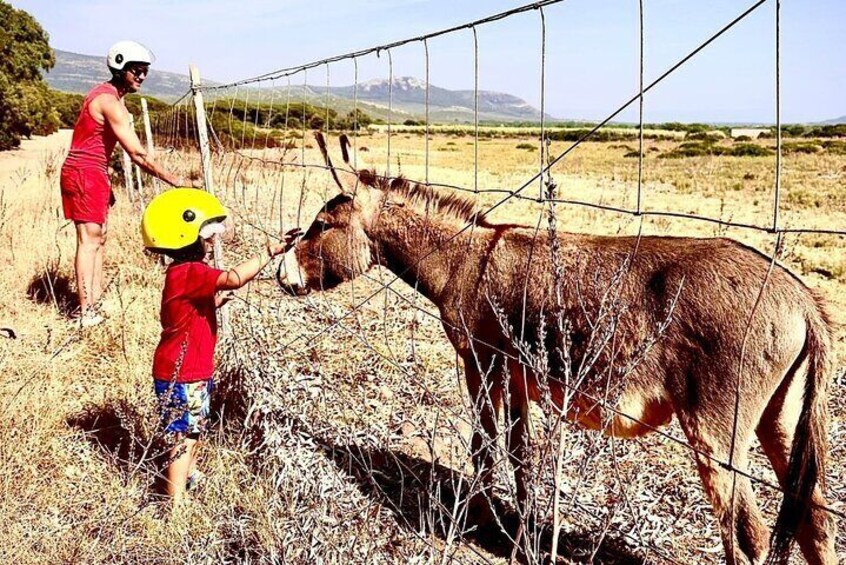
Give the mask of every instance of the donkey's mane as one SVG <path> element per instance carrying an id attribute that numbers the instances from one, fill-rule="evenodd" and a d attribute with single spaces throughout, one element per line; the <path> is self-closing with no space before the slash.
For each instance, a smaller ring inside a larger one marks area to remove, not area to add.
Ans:
<path id="1" fill-rule="evenodd" d="M 359 179 L 365 184 L 401 197 L 406 202 L 429 213 L 433 211 L 439 214 L 447 215 L 471 223 L 482 226 L 488 226 L 484 212 L 480 211 L 473 201 L 462 195 L 440 192 L 425 184 L 411 181 L 402 176 L 394 177 L 377 176 L 373 171 L 365 170 L 359 172 Z"/>

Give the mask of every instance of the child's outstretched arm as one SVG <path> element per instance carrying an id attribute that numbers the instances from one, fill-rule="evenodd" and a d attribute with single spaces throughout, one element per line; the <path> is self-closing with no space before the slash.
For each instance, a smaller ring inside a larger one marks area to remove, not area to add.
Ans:
<path id="1" fill-rule="evenodd" d="M 289 231 L 285 234 L 283 243 L 277 244 L 271 244 L 269 241 L 266 245 L 266 252 L 244 262 L 220 274 L 216 282 L 216 290 L 234 290 L 240 288 L 255 277 L 269 262 L 272 258 L 288 251 L 292 248 L 297 238 L 301 235 L 301 231 L 297 228 Z"/>

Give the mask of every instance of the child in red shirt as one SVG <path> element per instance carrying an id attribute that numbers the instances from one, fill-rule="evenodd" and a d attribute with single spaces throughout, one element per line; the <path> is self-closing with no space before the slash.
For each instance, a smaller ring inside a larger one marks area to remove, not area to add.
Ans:
<path id="1" fill-rule="evenodd" d="M 167 191 L 156 197 L 145 210 L 142 222 L 142 233 L 145 245 L 149 250 L 167 255 L 173 260 L 166 272 L 160 316 L 162 328 L 161 338 L 154 355 L 153 366 L 154 389 L 159 400 L 163 429 L 177 439 L 170 451 L 166 472 L 167 490 L 175 505 L 181 501 L 187 488 L 193 486 L 201 476 L 196 467 L 200 436 L 205 428 L 213 386 L 214 356 L 217 334 L 216 310 L 232 296 L 217 293 L 238 289 L 255 277 L 272 258 L 289 250 L 299 233 L 293 229 L 286 234 L 284 244 L 268 244 L 263 253 L 227 271 L 216 269 L 205 263 L 210 257 L 215 237 L 224 231 L 223 221 L 228 213 L 215 197 L 199 189 L 180 188 Z"/>

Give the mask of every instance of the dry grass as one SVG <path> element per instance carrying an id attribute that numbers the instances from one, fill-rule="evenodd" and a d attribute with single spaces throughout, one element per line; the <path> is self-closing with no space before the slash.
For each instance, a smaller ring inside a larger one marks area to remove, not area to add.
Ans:
<path id="1" fill-rule="evenodd" d="M 0 295 L 7 297 L 1 324 L 15 327 L 19 340 L 0 339 L 0 562 L 375 562 L 505 562 L 511 551 L 501 540 L 475 536 L 473 520 L 455 500 L 473 479 L 466 446 L 473 423 L 453 353 L 436 318 L 408 307 L 410 301 L 431 312 L 433 307 L 399 282 L 350 315 L 350 309 L 392 278 L 381 271 L 325 294 L 297 301 L 282 296 L 270 281 L 256 281 L 232 305 L 233 339 L 222 346 L 218 416 L 202 464 L 210 479 L 183 512 L 171 517 L 156 494 L 156 455 L 164 446 L 157 434 L 149 372 L 157 337 L 161 268 L 140 249 L 139 212 L 122 192 L 111 217 L 108 265 L 110 321 L 82 334 L 64 319 L 73 248 L 71 228 L 60 217 L 55 149 L 67 146 L 67 134 L 24 153 L 0 155 L 0 236 L 3 264 Z M 637 442 L 614 442 L 570 427 L 565 458 L 563 561 L 588 559 L 602 540 L 599 562 L 719 563 L 722 547 L 688 449 L 656 435 Z M 711 157 L 656 159 L 673 142 L 647 142 L 644 177 L 645 208 L 683 211 L 766 225 L 772 220 L 773 158 Z M 319 169 L 281 169 L 230 155 L 216 160 L 216 179 L 239 227 L 225 251 L 230 264 L 258 250 L 264 234 L 308 222 L 334 185 Z M 795 154 L 784 159 L 782 222 L 793 227 L 846 228 L 846 156 Z M 562 197 L 633 208 L 636 196 L 637 159 L 625 158 L 628 147 L 587 143 L 563 160 L 553 173 Z M 846 302 L 844 239 L 832 236 L 790 236 L 784 262 L 829 298 L 837 323 L 837 354 L 843 360 L 843 307 Z M 515 139 L 492 140 L 479 144 L 479 188 L 519 186 L 538 169 L 539 153 L 515 149 Z M 430 180 L 473 187 L 473 139 L 434 137 L 430 148 Z M 829 471 L 830 500 L 842 511 L 846 490 L 842 361 L 831 395 L 833 459 Z M 732 236 L 771 253 L 773 236 L 685 220 L 644 219 L 643 233 Z M 566 230 L 602 233 L 636 233 L 639 219 L 565 205 L 559 209 L 559 224 Z M 425 178 L 423 138 L 396 136 L 391 141 L 390 169 L 416 179 Z M 537 223 L 541 209 L 535 202 L 513 201 L 497 209 L 493 219 Z M 365 158 L 383 170 L 389 161 L 383 133 L 357 140 L 369 149 Z M 536 487 L 542 504 L 550 498 L 550 466 L 538 465 Z M 500 467 L 497 496 L 509 507 L 514 487 Z M 166 156 L 169 165 L 185 170 L 197 167 L 194 153 Z M 755 455 L 752 474 L 774 480 L 760 456 Z M 759 487 L 769 517 L 778 497 Z M 846 559 L 846 537 L 842 523 L 837 550 Z M 503 196 L 480 195 L 479 205 L 490 205 Z M 255 150 L 254 155 L 272 159 L 280 154 Z M 307 148 L 307 161 L 318 162 L 314 149 Z"/>

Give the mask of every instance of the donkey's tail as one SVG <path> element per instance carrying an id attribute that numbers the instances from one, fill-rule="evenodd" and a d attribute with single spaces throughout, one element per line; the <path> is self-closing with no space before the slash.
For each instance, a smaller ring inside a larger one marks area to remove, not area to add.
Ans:
<path id="1" fill-rule="evenodd" d="M 787 562 L 795 535 L 800 525 L 808 519 L 815 487 L 819 484 L 824 489 L 826 459 L 828 454 L 827 425 L 828 421 L 827 404 L 827 390 L 829 382 L 831 362 L 830 323 L 822 299 L 814 295 L 816 306 L 806 317 L 807 330 L 804 354 L 807 361 L 803 405 L 794 436 L 786 475 L 783 486 L 784 496 L 771 539 L 770 550 L 767 564 L 782 564 Z"/>

